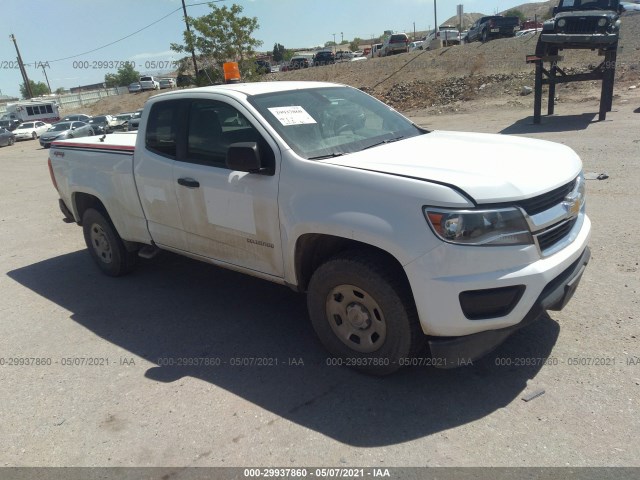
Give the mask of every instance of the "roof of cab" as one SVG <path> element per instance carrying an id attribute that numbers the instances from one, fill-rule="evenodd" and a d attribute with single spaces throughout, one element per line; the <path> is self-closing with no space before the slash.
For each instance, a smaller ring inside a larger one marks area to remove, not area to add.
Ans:
<path id="1" fill-rule="evenodd" d="M 195 88 L 181 90 L 160 94 L 153 97 L 154 98 L 162 96 L 189 93 L 215 93 L 234 92 L 250 96 L 262 94 L 304 89 L 328 87 L 340 87 L 345 86 L 335 83 L 308 81 L 275 81 L 273 82 L 258 82 L 246 83 L 228 84 Z"/>

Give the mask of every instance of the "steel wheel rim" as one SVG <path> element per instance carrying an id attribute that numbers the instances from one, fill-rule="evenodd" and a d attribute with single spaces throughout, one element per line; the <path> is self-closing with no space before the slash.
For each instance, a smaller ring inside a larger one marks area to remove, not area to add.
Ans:
<path id="1" fill-rule="evenodd" d="M 326 316 L 332 330 L 341 342 L 353 350 L 363 353 L 373 353 L 383 346 L 386 336 L 386 321 L 382 310 L 374 298 L 362 288 L 352 285 L 340 285 L 333 288 L 326 298 Z"/>
<path id="2" fill-rule="evenodd" d="M 110 264 L 113 258 L 113 254 L 109 240 L 103 228 L 98 224 L 95 223 L 91 225 L 90 232 L 90 239 L 94 251 L 103 263 Z"/>

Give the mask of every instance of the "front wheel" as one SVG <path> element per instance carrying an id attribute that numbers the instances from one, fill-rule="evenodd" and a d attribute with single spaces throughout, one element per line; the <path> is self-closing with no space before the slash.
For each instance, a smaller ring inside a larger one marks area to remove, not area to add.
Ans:
<path id="1" fill-rule="evenodd" d="M 36 132 L 32 132 L 32 139 L 34 140 L 38 139 L 36 138 L 38 137 Z"/>
<path id="2" fill-rule="evenodd" d="M 130 272 L 135 266 L 137 258 L 136 252 L 129 252 L 125 247 L 124 243 L 111 222 L 103 213 L 93 209 L 87 209 L 83 216 L 83 230 L 85 242 L 92 257 L 98 266 L 105 274 L 115 277 L 123 275 Z"/>
<path id="3" fill-rule="evenodd" d="M 488 41 L 489 40 L 489 36 L 487 30 L 484 30 L 482 33 L 482 41 L 483 43 Z"/>
<path id="4" fill-rule="evenodd" d="M 9 138 L 8 142 L 8 146 L 12 146 L 15 142 L 15 139 L 13 138 Z"/>
<path id="5" fill-rule="evenodd" d="M 325 348 L 343 364 L 374 375 L 386 375 L 394 372 L 402 366 L 404 360 L 417 354 L 423 345 L 425 338 L 420 327 L 412 295 L 402 271 L 393 261 L 382 256 L 359 251 L 348 251 L 337 256 L 320 266 L 313 274 L 308 289 L 308 309 L 313 327 Z"/>

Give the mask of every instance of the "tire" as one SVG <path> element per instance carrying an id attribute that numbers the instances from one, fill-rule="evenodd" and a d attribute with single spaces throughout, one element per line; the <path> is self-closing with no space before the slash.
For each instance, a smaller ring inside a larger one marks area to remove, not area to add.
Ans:
<path id="1" fill-rule="evenodd" d="M 36 132 L 32 132 L 32 139 L 35 140 L 38 138 L 37 134 Z"/>
<path id="2" fill-rule="evenodd" d="M 344 252 L 321 265 L 314 273 L 309 284 L 307 297 L 308 309 L 313 328 L 326 349 L 345 364 L 365 373 L 376 375 L 389 375 L 401 367 L 404 359 L 414 357 L 424 345 L 425 339 L 421 329 L 411 291 L 395 262 L 381 255 L 356 250 Z"/>
<path id="3" fill-rule="evenodd" d="M 9 138 L 8 142 L 8 146 L 12 146 L 15 142 L 15 139 L 13 138 Z"/>
<path id="4" fill-rule="evenodd" d="M 129 252 L 126 248 L 123 242 L 112 223 L 105 214 L 94 209 L 87 209 L 83 216 L 83 230 L 85 242 L 92 257 L 102 272 L 109 276 L 116 277 L 124 275 L 130 272 L 134 268 L 137 261 L 137 252 Z"/>
<path id="5" fill-rule="evenodd" d="M 489 36 L 487 30 L 483 30 L 481 38 L 483 43 L 487 42 L 489 40 Z"/>

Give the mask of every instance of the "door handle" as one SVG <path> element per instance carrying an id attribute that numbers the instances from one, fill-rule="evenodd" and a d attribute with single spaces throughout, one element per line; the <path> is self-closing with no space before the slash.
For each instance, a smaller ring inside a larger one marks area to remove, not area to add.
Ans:
<path id="1" fill-rule="evenodd" d="M 177 182 L 182 186 L 184 186 L 190 188 L 199 188 L 200 186 L 199 182 L 191 178 L 179 178 Z"/>

